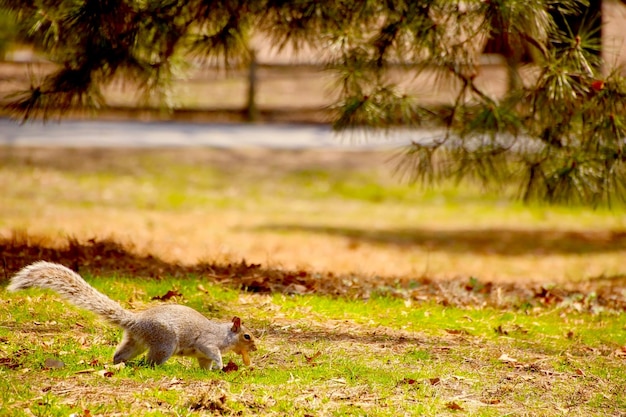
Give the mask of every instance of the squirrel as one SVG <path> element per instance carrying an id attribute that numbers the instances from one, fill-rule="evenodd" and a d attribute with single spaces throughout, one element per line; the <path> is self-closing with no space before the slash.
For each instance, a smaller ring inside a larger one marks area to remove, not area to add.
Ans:
<path id="1" fill-rule="evenodd" d="M 231 351 L 241 355 L 245 365 L 250 366 L 249 352 L 257 350 L 254 336 L 243 326 L 240 317 L 234 317 L 231 323 L 216 323 L 190 307 L 173 304 L 156 306 L 137 313 L 125 309 L 119 304 L 89 285 L 79 274 L 60 264 L 43 261 L 39 261 L 25 267 L 13 276 L 7 289 L 11 292 L 32 287 L 52 289 L 77 306 L 92 311 L 111 323 L 124 329 L 123 339 L 116 349 L 113 360 L 114 364 L 129 361 L 147 350 L 147 361 L 151 366 L 164 364 L 172 355 L 196 357 L 200 367 L 204 369 L 223 369 L 222 353 Z"/>

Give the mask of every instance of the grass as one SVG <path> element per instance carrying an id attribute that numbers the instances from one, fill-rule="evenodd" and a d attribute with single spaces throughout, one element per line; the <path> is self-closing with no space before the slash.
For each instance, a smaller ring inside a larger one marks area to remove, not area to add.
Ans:
<path id="1" fill-rule="evenodd" d="M 365 289 L 340 297 L 291 289 L 266 293 L 250 293 L 236 286 L 237 269 L 217 286 L 211 272 L 122 274 L 81 264 L 81 271 L 94 286 L 133 311 L 158 302 L 151 299 L 175 288 L 183 295 L 174 299 L 221 321 L 238 314 L 259 338 L 260 350 L 252 357 L 253 367 L 226 373 L 202 371 L 191 359 L 175 358 L 159 368 L 150 368 L 140 359 L 122 368 L 111 367 L 112 355 L 122 333 L 87 312 L 73 308 L 53 293 L 35 290 L 0 295 L 0 415 L 90 416 L 99 415 L 350 415 L 620 416 L 626 408 L 626 314 L 610 297 L 623 299 L 623 255 L 626 248 L 625 218 L 621 212 L 570 207 L 521 206 L 503 194 L 486 194 L 473 184 L 449 185 L 437 191 L 410 186 L 389 175 L 388 152 L 221 150 L 105 150 L 1 148 L 0 153 L 0 237 L 21 236 L 36 249 L 38 244 L 64 246 L 68 236 L 81 242 L 109 237 L 143 255 L 150 253 L 162 260 L 191 265 L 204 259 L 221 265 L 242 260 L 296 275 L 304 271 L 308 280 L 331 279 L 347 288 L 362 285 Z M 5 251 L 3 282 L 11 275 L 6 266 L 28 263 L 32 254 Z M 517 289 L 516 297 L 501 291 L 500 283 Z M 572 285 L 578 290 L 561 294 L 557 289 Z M 612 289 L 609 296 L 601 292 L 600 282 Z M 123 256 L 106 250 L 96 256 Z"/>
<path id="2" fill-rule="evenodd" d="M 4 198 L 0 210 L 0 235 L 10 236 L 16 229 L 63 242 L 68 235 L 83 240 L 108 237 L 171 261 L 190 263 L 208 259 L 227 262 L 244 258 L 250 262 L 289 268 L 389 276 L 424 276 L 447 280 L 473 276 L 485 281 L 527 282 L 568 282 L 623 275 L 622 253 L 626 248 L 625 219 L 620 210 L 612 211 L 566 207 L 524 206 L 505 195 L 485 193 L 471 183 L 458 187 L 451 184 L 436 191 L 411 186 L 390 175 L 389 152 L 221 150 L 204 149 L 135 151 L 131 150 L 4 149 L 0 149 L 0 193 Z"/>
<path id="3" fill-rule="evenodd" d="M 3 295 L 0 310 L 1 401 L 4 415 L 109 415 L 117 413 L 139 415 L 191 415 L 195 411 L 233 415 L 442 415 L 458 413 L 489 416 L 511 415 L 619 415 L 626 405 L 626 371 L 619 347 L 626 344 L 626 316 L 610 312 L 595 315 L 562 308 L 505 311 L 474 306 L 453 309 L 427 302 L 408 305 L 402 300 L 381 296 L 365 300 L 334 299 L 317 295 L 299 296 L 246 294 L 205 284 L 206 293 L 194 288 L 202 278 L 144 281 L 139 289 L 133 278 L 87 277 L 92 284 L 130 308 L 145 308 L 153 297 L 176 287 L 183 295 L 176 300 L 225 321 L 237 312 L 260 337 L 260 349 L 253 357 L 253 366 L 229 373 L 202 371 L 190 359 L 176 358 L 158 368 L 148 368 L 140 359 L 120 369 L 110 367 L 111 358 L 121 333 L 89 313 L 71 307 L 51 293 L 37 290 Z M 59 369 L 46 367 L 46 359 L 57 358 L 65 364 Z"/>

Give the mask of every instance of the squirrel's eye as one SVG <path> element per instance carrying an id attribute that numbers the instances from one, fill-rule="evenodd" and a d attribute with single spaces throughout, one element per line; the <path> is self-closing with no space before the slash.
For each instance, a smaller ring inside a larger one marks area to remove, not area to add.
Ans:
<path id="1" fill-rule="evenodd" d="M 248 340 L 252 339 L 251 338 L 249 334 L 244 334 L 244 339 Z"/>

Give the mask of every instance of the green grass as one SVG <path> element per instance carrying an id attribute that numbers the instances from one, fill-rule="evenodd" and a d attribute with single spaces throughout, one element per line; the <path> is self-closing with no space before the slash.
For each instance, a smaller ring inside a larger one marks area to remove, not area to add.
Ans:
<path id="1" fill-rule="evenodd" d="M 357 299 L 318 295 L 252 294 L 210 284 L 210 276 L 185 278 L 99 275 L 86 277 L 95 287 L 132 310 L 158 303 L 150 299 L 176 288 L 183 296 L 175 299 L 221 321 L 238 314 L 260 339 L 260 350 L 252 356 L 253 366 L 229 373 L 203 371 L 191 359 L 175 358 L 159 368 L 148 368 L 141 359 L 117 369 L 109 365 L 122 333 L 85 311 L 75 309 L 52 293 L 33 290 L 12 295 L 0 290 L 0 415 L 231 415 L 350 416 L 354 415 L 617 416 L 626 408 L 626 316 L 597 302 L 587 286 L 606 276 L 607 286 L 623 283 L 626 218 L 620 210 L 589 210 L 578 207 L 525 206 L 503 194 L 484 194 L 475 184 L 448 185 L 437 190 L 411 186 L 390 176 L 382 154 L 248 150 L 71 150 L 15 148 L 0 152 L 0 232 L 48 237 L 52 243 L 65 242 L 68 235 L 80 240 L 110 237 L 167 260 L 192 263 L 205 259 L 224 263 L 242 260 L 292 271 L 333 271 L 333 280 L 352 276 L 354 284 L 380 282 Z M 514 284 L 533 291 L 532 283 L 580 286 L 583 296 L 569 295 L 560 302 L 543 303 L 533 296 L 487 304 L 464 287 L 468 283 L 476 288 L 489 282 Z M 396 278 L 418 286 L 422 277 L 444 285 L 434 297 L 412 297 L 411 288 L 398 288 Z M 60 369 L 48 366 L 50 358 L 64 362 Z"/>
<path id="2" fill-rule="evenodd" d="M 66 416 L 73 413 L 152 415 L 191 415 L 198 411 L 236 415 L 382 415 L 444 415 L 462 412 L 482 416 L 521 415 L 619 415 L 626 405 L 626 359 L 614 353 L 626 343 L 626 316 L 611 312 L 583 313 L 564 307 L 507 309 L 447 307 L 429 302 L 408 304 L 403 300 L 379 295 L 363 301 L 313 295 L 299 296 L 247 294 L 203 283 L 206 293 L 196 290 L 201 278 L 144 280 L 122 277 L 86 277 L 96 287 L 129 308 L 141 309 L 156 302 L 149 299 L 175 288 L 183 295 L 175 299 L 219 320 L 227 320 L 234 314 L 240 315 L 259 337 L 259 351 L 252 357 L 253 367 L 228 373 L 200 370 L 191 359 L 175 358 L 158 368 L 148 368 L 140 358 L 120 370 L 109 365 L 121 332 L 87 312 L 73 308 L 49 291 L 30 290 L 14 294 L 3 293 L 0 308 L 0 396 L 2 415 Z M 61 369 L 46 369 L 46 359 L 57 358 L 65 364 Z M 502 360 L 504 354 L 516 362 Z M 228 356 L 240 365 L 241 359 Z M 457 405 L 465 411 L 451 410 Z"/>

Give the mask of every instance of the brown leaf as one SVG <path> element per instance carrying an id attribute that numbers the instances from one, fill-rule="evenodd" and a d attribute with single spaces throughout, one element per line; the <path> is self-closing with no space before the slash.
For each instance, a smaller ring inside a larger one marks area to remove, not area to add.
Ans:
<path id="1" fill-rule="evenodd" d="M 430 384 L 434 386 L 440 384 L 441 380 L 439 377 L 434 377 L 436 378 L 429 378 L 428 380 Z"/>
<path id="2" fill-rule="evenodd" d="M 316 353 L 311 356 L 310 357 L 305 354 L 303 354 L 307 362 L 313 364 L 315 360 L 316 359 L 321 356 L 321 352 L 319 351 L 316 352 Z"/>
<path id="3" fill-rule="evenodd" d="M 239 368 L 237 364 L 231 360 L 229 360 L 228 364 L 223 367 L 222 370 L 225 372 L 234 372 L 238 370 Z"/>
<path id="4" fill-rule="evenodd" d="M 491 398 L 484 401 L 482 402 L 486 404 L 493 405 L 500 404 L 501 400 L 500 400 L 496 398 Z"/>
<path id="5" fill-rule="evenodd" d="M 174 297 L 182 297 L 182 295 L 178 290 L 174 289 L 175 290 L 170 290 L 165 294 L 161 296 L 155 296 L 151 298 L 151 300 L 166 301 Z"/>
<path id="6" fill-rule="evenodd" d="M 16 369 L 21 365 L 15 359 L 11 358 L 0 358 L 0 367 L 5 367 L 9 369 Z"/>
<path id="7" fill-rule="evenodd" d="M 503 328 L 502 325 L 498 325 L 494 330 L 498 335 L 508 335 L 508 331 Z"/>
<path id="8" fill-rule="evenodd" d="M 459 410 L 463 410 L 463 409 L 458 403 L 454 402 L 449 402 L 447 403 L 446 404 L 446 408 L 457 411 Z"/>
<path id="9" fill-rule="evenodd" d="M 546 288 L 545 286 L 541 286 L 538 290 L 535 290 L 534 297 L 539 300 L 546 305 L 556 304 L 563 301 L 563 297 L 559 294 L 555 294 L 555 290 L 551 288 Z"/>

